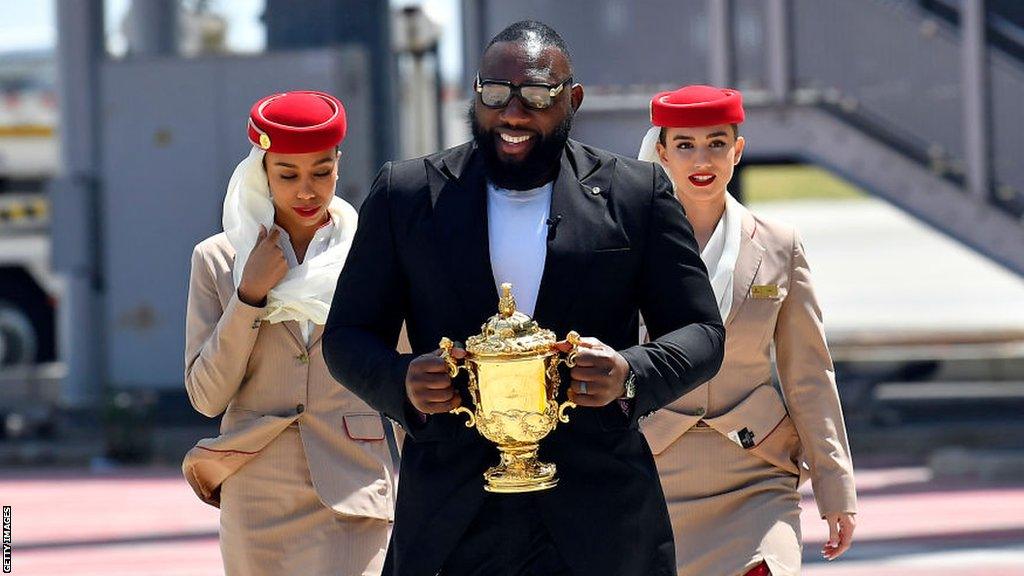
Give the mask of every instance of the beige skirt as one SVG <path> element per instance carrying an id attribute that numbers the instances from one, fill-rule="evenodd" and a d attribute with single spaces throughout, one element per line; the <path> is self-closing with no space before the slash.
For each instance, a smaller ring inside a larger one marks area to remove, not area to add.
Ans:
<path id="1" fill-rule="evenodd" d="M 381 574 L 389 533 L 389 524 L 383 520 L 339 515 L 321 502 L 311 481 L 298 426 L 289 427 L 237 472 L 226 479 L 221 488 L 220 543 L 226 576 L 301 574 L 305 576 L 377 576 Z"/>
<path id="2" fill-rule="evenodd" d="M 740 576 L 763 561 L 767 563 L 773 576 L 799 575 L 801 558 L 799 495 L 797 489 L 798 478 L 751 454 L 712 428 L 699 426 L 692 428 L 655 458 L 664 489 L 674 533 L 679 576 Z"/>

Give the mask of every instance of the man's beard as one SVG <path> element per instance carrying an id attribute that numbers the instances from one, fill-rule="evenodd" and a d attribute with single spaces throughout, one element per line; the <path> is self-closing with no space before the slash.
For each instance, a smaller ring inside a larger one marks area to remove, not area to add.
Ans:
<path id="1" fill-rule="evenodd" d="M 537 140 L 525 158 L 518 162 L 507 162 L 500 159 L 497 152 L 496 131 L 484 131 L 477 120 L 472 104 L 468 114 L 474 139 L 483 156 L 488 178 L 496 187 L 512 190 L 527 190 L 538 187 L 553 179 L 557 173 L 562 153 L 571 132 L 573 115 L 569 114 L 548 137 L 535 132 L 533 137 Z"/>

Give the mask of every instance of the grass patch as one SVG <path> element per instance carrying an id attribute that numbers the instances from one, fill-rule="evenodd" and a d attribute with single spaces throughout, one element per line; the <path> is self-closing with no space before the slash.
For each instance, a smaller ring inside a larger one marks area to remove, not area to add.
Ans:
<path id="1" fill-rule="evenodd" d="M 761 165 L 746 167 L 742 173 L 743 194 L 747 203 L 757 203 L 787 200 L 812 199 L 832 199 L 837 200 L 862 199 L 867 196 L 861 189 L 823 169 L 812 165 Z"/>

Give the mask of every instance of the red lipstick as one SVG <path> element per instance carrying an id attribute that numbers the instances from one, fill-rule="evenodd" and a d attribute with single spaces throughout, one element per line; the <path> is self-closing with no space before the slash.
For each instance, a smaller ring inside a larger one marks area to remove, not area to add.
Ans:
<path id="1" fill-rule="evenodd" d="M 293 209 L 300 217 L 305 218 L 311 218 L 317 215 L 320 210 L 320 206 L 315 206 L 313 207 L 293 207 Z"/>
<path id="2" fill-rule="evenodd" d="M 697 173 L 689 175 L 688 179 L 692 185 L 700 187 L 708 186 L 716 180 L 716 176 L 708 173 Z"/>

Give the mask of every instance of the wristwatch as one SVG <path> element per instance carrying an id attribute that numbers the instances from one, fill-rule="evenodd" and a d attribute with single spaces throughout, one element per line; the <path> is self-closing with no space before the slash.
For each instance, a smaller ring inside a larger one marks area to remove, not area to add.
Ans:
<path id="1" fill-rule="evenodd" d="M 619 399 L 628 400 L 633 399 L 636 394 L 636 373 L 630 368 L 623 384 L 625 391 L 623 395 Z"/>

